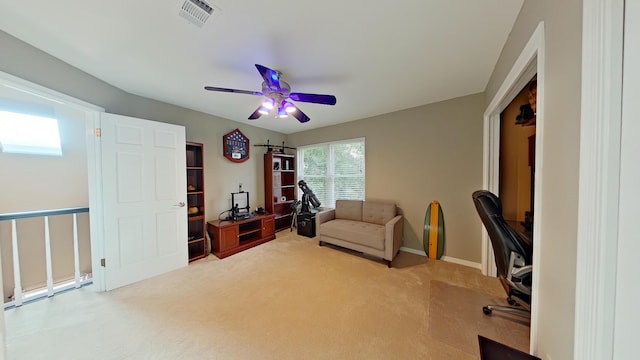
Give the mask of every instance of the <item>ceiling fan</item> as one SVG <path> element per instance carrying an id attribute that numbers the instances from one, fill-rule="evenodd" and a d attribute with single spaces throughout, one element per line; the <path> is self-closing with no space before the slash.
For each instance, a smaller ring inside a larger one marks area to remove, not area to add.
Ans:
<path id="1" fill-rule="evenodd" d="M 336 105 L 336 96 L 329 95 L 292 92 L 289 84 L 281 80 L 279 71 L 273 70 L 258 64 L 254 64 L 264 80 L 262 84 L 262 92 L 205 86 L 205 90 L 214 91 L 255 95 L 266 97 L 262 105 L 251 114 L 248 119 L 253 120 L 257 119 L 263 115 L 268 115 L 273 109 L 276 113 L 276 117 L 286 117 L 290 114 L 303 124 L 311 119 L 297 107 L 288 100 L 329 105 Z"/>

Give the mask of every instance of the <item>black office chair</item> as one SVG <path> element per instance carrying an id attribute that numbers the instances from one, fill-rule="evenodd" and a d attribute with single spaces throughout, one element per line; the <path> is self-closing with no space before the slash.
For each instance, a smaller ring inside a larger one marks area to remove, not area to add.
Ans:
<path id="1" fill-rule="evenodd" d="M 513 306 L 486 305 L 482 311 L 489 316 L 493 310 L 506 312 L 523 317 L 530 318 L 531 287 L 532 273 L 532 246 L 522 235 L 509 226 L 502 216 L 502 206 L 498 197 L 489 191 L 479 190 L 472 194 L 474 204 L 483 224 L 487 231 L 495 254 L 495 260 L 500 281 L 507 294 L 507 301 Z"/>

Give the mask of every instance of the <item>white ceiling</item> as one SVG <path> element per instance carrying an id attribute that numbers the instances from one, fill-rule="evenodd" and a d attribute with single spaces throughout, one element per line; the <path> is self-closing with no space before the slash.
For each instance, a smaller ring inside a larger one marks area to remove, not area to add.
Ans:
<path id="1" fill-rule="evenodd" d="M 388 3 L 362 0 L 273 0 L 204 0 L 221 9 L 200 28 L 177 15 L 184 0 L 117 0 L 103 1 L 81 0 L 0 0 L 0 29 L 104 81 L 130 93 L 287 134 L 354 120 L 484 91 L 485 87 L 522 4 L 523 0 L 403 0 Z M 262 80 L 254 65 L 259 64 L 282 72 L 282 79 L 291 85 L 292 91 L 336 95 L 338 104 L 331 106 L 296 102 L 312 121 L 302 125 L 292 117 L 282 119 L 266 116 L 252 121 L 246 119 L 260 104 L 262 98 L 255 96 L 204 91 L 204 85 L 256 91 L 260 91 Z"/>

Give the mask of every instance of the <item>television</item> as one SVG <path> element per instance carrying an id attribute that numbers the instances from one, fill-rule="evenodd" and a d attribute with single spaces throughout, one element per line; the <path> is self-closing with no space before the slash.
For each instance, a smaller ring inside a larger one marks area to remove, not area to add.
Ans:
<path id="1" fill-rule="evenodd" d="M 231 215 L 234 220 L 246 218 L 251 216 L 250 209 L 250 203 L 249 192 L 243 192 L 245 191 L 241 192 L 231 193 L 231 200 L 232 204 Z"/>

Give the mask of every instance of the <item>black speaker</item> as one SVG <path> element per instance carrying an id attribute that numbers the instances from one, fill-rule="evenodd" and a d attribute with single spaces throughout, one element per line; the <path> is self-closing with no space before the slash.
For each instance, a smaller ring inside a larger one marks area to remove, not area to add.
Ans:
<path id="1" fill-rule="evenodd" d="M 311 238 L 315 237 L 316 235 L 315 214 L 309 213 L 301 213 L 297 215 L 297 231 L 298 235 L 305 236 Z"/>

